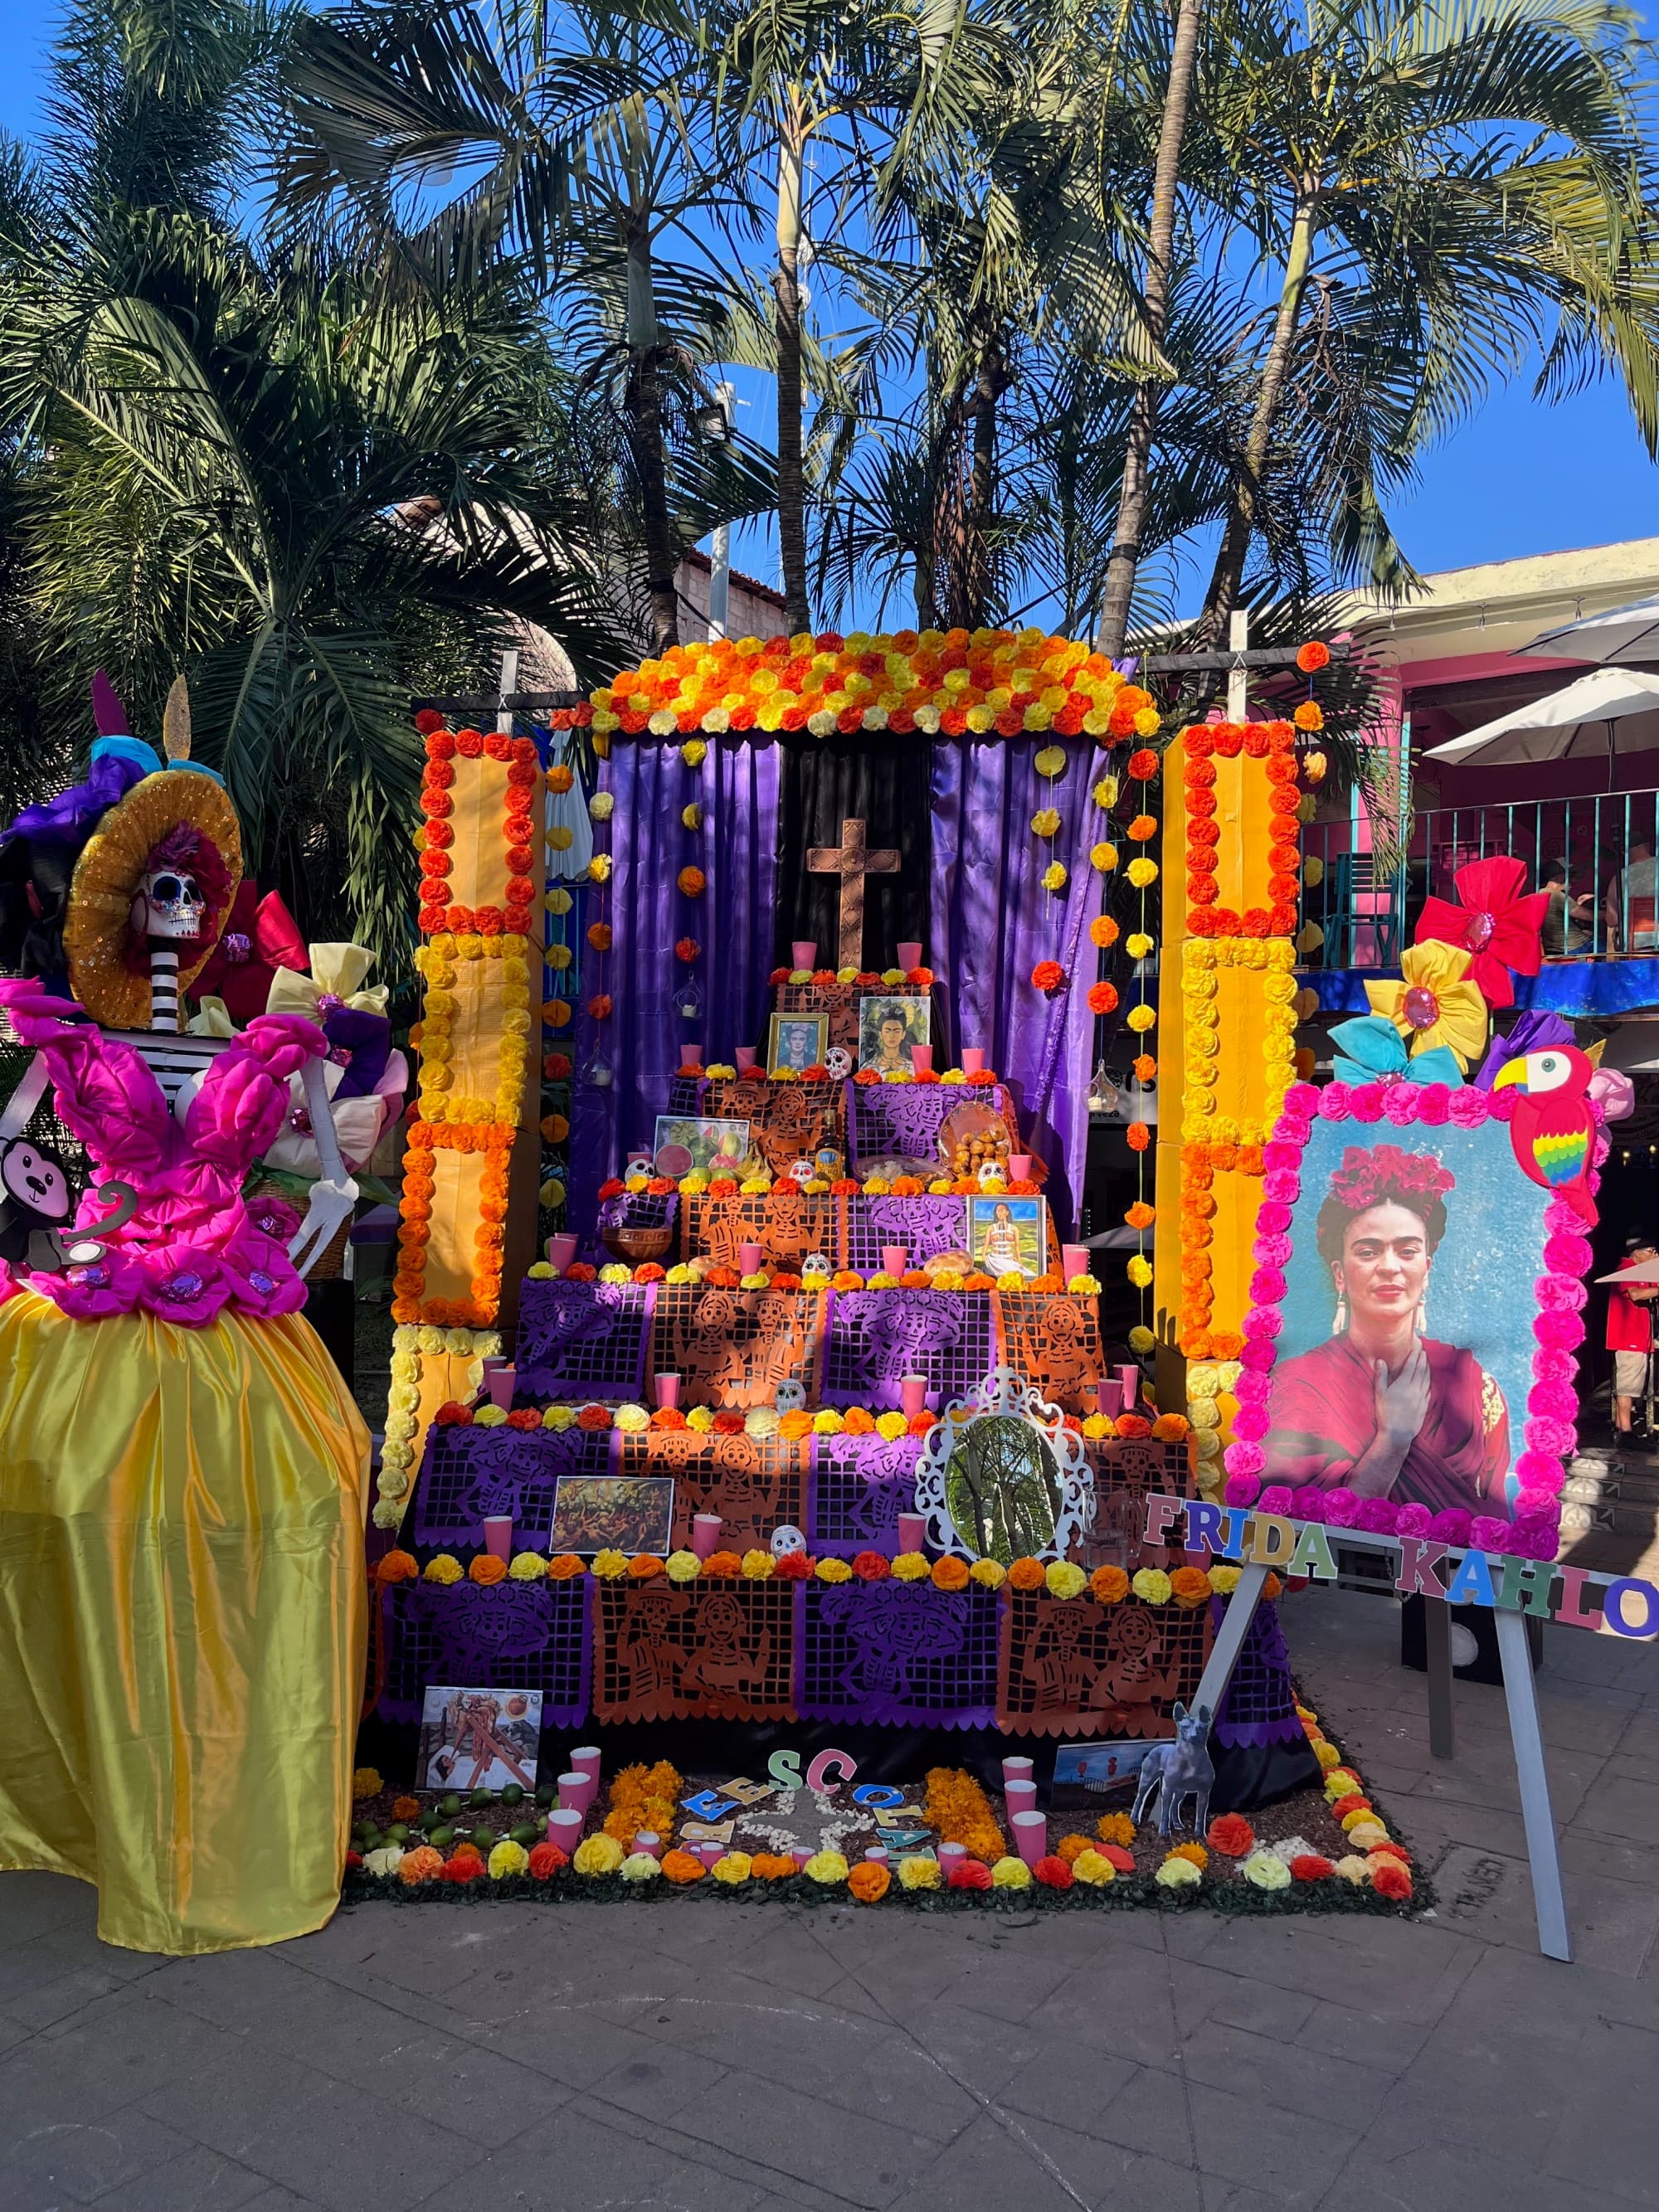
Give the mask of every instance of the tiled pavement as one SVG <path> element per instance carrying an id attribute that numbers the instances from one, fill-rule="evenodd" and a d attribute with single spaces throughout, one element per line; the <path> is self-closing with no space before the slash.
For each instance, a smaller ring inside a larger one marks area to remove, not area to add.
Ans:
<path id="1" fill-rule="evenodd" d="M 1659 2057 L 1659 1658 L 1649 1649 L 1551 1628 L 1540 1686 L 1580 1964 L 1569 1969 L 1536 1956 L 1501 1692 L 1458 1685 L 1455 1764 L 1429 1759 L 1420 1678 L 1399 1670 L 1391 1607 L 1313 1591 L 1294 1601 L 1286 1626 L 1316 1698 L 1440 1883 L 1439 1912 L 1410 1925 L 1352 1917 L 1264 1920 L 1130 1913 L 988 1920 L 760 1907 L 362 1910 L 283 1949 L 167 1963 L 100 1948 L 88 1893 L 45 1876 L 0 1875 L 0 2207 L 6 2212 L 207 2212 L 449 2205 L 758 2212 L 781 2206 L 1007 2212 L 1241 2212 L 1329 2205 L 1334 2212 L 1572 2212 L 1659 2200 L 1651 2148 Z"/>

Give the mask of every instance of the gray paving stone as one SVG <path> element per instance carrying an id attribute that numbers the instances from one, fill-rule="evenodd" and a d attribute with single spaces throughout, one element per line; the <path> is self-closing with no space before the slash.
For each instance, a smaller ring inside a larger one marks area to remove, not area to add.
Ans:
<path id="1" fill-rule="evenodd" d="M 265 2207 L 265 2212 L 279 2212 L 264 2178 L 206 2148 L 194 2146 L 175 2160 L 124 2182 L 95 2199 L 99 2212 L 251 2212 L 255 2204 Z M 294 2197 L 286 2201 L 297 2206 L 303 2201 Z"/>
<path id="2" fill-rule="evenodd" d="M 834 2195 L 860 2206 L 884 2207 L 939 2158 L 939 2145 L 922 2130 L 867 2118 L 851 2124 L 845 2111 L 809 2094 L 733 2070 L 709 2105 L 687 2108 L 676 2117 L 674 2131 L 691 2140 L 738 2151 L 746 2161 L 802 2184 L 819 2184 Z"/>
<path id="3" fill-rule="evenodd" d="M 27 2134 L 17 2143 L 14 2155 L 17 2166 L 38 2176 L 79 2202 L 85 2202 L 168 2164 L 191 2148 L 190 2139 L 160 2124 L 134 2107 L 112 2113 L 100 2122 L 50 2123 Z"/>

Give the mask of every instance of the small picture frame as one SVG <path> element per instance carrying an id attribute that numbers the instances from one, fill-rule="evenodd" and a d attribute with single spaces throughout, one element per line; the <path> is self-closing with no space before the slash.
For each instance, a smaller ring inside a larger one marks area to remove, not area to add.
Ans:
<path id="1" fill-rule="evenodd" d="M 431 1685 L 424 1692 L 417 1766 L 418 1786 L 426 1790 L 467 1791 L 477 1788 L 502 1789 L 513 1783 L 530 1790 L 535 1789 L 544 1692 L 538 1689 Z"/>
<path id="2" fill-rule="evenodd" d="M 975 1267 L 994 1277 L 1018 1272 L 1030 1280 L 1046 1273 L 1048 1259 L 1047 1206 L 1042 1197 L 1004 1195 L 969 1196 L 966 1200 L 968 1252 Z"/>
<path id="3" fill-rule="evenodd" d="M 881 993 L 860 998 L 859 1066 L 883 1073 L 912 1073 L 911 1047 L 931 1045 L 932 998 L 925 994 Z"/>
<path id="4" fill-rule="evenodd" d="M 656 1172 L 678 1177 L 698 1170 L 741 1176 L 752 1152 L 750 1125 L 747 1120 L 658 1115 L 654 1125 L 653 1160 Z"/>
<path id="5" fill-rule="evenodd" d="M 557 1479 L 550 1540 L 550 1551 L 589 1556 L 604 1549 L 665 1555 L 670 1551 L 674 1484 L 672 1478 L 651 1476 L 562 1476 Z"/>
<path id="6" fill-rule="evenodd" d="M 769 1017 L 767 1062 L 767 1073 L 773 1076 L 781 1072 L 803 1074 L 808 1068 L 823 1066 L 828 1046 L 828 1013 L 774 1012 Z"/>

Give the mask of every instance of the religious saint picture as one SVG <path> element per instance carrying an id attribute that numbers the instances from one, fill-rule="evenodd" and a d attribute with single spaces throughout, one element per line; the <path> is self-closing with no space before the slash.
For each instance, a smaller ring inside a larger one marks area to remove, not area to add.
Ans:
<path id="1" fill-rule="evenodd" d="M 1504 1124 L 1391 1127 L 1323 1120 L 1315 1121 L 1303 1158 L 1282 1268 L 1285 1288 L 1270 1390 L 1262 1480 L 1480 1515 L 1512 1516 L 1535 1346 L 1529 1323 L 1544 1264 L 1546 1190 L 1521 1179 Z"/>
<path id="2" fill-rule="evenodd" d="M 655 1120 L 653 1152 L 657 1172 L 678 1177 L 696 1170 L 709 1173 L 740 1176 L 750 1152 L 750 1125 L 747 1121 L 659 1115 Z"/>
<path id="3" fill-rule="evenodd" d="M 911 1046 L 931 1044 L 931 998 L 926 994 L 914 995 L 884 994 L 861 997 L 860 1003 L 859 1066 L 882 1072 L 912 1072 Z"/>
<path id="4" fill-rule="evenodd" d="M 767 1066 L 769 1073 L 803 1073 L 807 1068 L 823 1066 L 828 1045 L 828 1014 L 772 1013 L 769 1022 Z"/>
<path id="5" fill-rule="evenodd" d="M 562 1476 L 557 1481 L 550 1542 L 550 1552 L 588 1555 L 601 1550 L 621 1550 L 631 1556 L 643 1552 L 664 1556 L 670 1551 L 674 1482 L 671 1477 Z"/>
<path id="6" fill-rule="evenodd" d="M 430 1790 L 500 1790 L 514 1784 L 529 1791 L 535 1788 L 543 1699 L 542 1690 L 428 1686 L 424 1693 L 417 1769 L 420 1788 Z"/>
<path id="7" fill-rule="evenodd" d="M 1045 1273 L 1047 1261 L 1046 1202 L 1040 1197 L 988 1195 L 966 1199 L 969 1253 L 975 1267 L 997 1278 L 1016 1272 L 1031 1279 Z"/>

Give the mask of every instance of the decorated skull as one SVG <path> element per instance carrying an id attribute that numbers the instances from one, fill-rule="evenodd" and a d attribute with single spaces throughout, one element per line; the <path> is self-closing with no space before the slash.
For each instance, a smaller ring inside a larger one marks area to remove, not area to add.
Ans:
<path id="1" fill-rule="evenodd" d="M 846 1047 L 837 1045 L 830 1047 L 824 1054 L 824 1063 L 832 1079 L 844 1081 L 853 1072 L 852 1055 Z"/>
<path id="2" fill-rule="evenodd" d="M 200 843 L 198 833 L 188 823 L 180 823 L 153 848 L 131 907 L 130 922 L 136 937 L 151 941 L 193 943 L 202 936 L 208 905 L 195 872 Z"/>
<path id="3" fill-rule="evenodd" d="M 770 1549 L 775 1559 L 805 1550 L 805 1540 L 802 1530 L 791 1524 L 781 1524 L 774 1528 L 770 1539 Z"/>
<path id="4" fill-rule="evenodd" d="M 827 1255 L 818 1250 L 805 1254 L 801 1264 L 803 1273 L 829 1275 L 832 1271 L 830 1262 Z"/>
<path id="5" fill-rule="evenodd" d="M 805 1386 L 799 1380 L 790 1378 L 779 1382 L 775 1392 L 775 1408 L 781 1415 L 805 1409 L 806 1395 Z"/>

